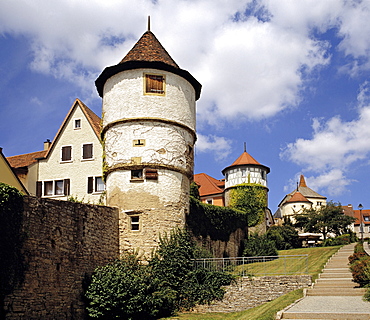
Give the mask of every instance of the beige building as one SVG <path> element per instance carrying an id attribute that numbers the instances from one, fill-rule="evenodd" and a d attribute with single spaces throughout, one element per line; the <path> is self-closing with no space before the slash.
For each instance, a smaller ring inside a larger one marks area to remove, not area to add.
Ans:
<path id="1" fill-rule="evenodd" d="M 326 205 L 327 198 L 319 194 L 307 186 L 305 179 L 301 174 L 299 183 L 296 190 L 286 195 L 283 199 L 278 206 L 278 209 L 275 213 L 274 218 L 281 223 L 284 217 L 289 217 L 294 223 L 294 216 L 302 213 L 306 209 L 317 209 L 321 207 Z"/>
<path id="2" fill-rule="evenodd" d="M 100 118 L 78 99 L 76 99 L 63 122 L 52 142 L 48 141 L 44 142 L 44 150 L 27 154 L 9 157 L 7 159 L 19 178 L 23 183 L 30 194 L 42 197 L 52 198 L 62 200 L 67 200 L 70 196 L 81 201 L 93 203 L 104 203 L 104 198 L 105 186 L 102 177 L 102 148 L 100 140 Z"/>
<path id="3" fill-rule="evenodd" d="M 0 182 L 7 184 L 16 188 L 24 194 L 28 194 L 28 192 L 21 181 L 11 167 L 5 156 L 4 156 L 2 152 L 2 148 L 0 148 Z"/>

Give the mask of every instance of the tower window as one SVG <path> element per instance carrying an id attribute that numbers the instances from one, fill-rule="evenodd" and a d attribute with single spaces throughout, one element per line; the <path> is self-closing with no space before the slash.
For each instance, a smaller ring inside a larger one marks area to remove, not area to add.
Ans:
<path id="1" fill-rule="evenodd" d="M 131 216 L 130 218 L 131 222 L 130 220 L 131 230 L 134 231 L 139 231 L 140 229 L 140 221 L 139 216 Z"/>
<path id="2" fill-rule="evenodd" d="M 142 169 L 140 170 L 131 170 L 131 179 L 134 180 L 140 180 L 138 179 L 142 180 L 143 178 L 143 171 Z"/>
<path id="3" fill-rule="evenodd" d="M 162 75 L 145 74 L 145 94 L 151 94 L 164 95 L 165 92 L 164 87 L 165 81 L 165 77 Z"/>

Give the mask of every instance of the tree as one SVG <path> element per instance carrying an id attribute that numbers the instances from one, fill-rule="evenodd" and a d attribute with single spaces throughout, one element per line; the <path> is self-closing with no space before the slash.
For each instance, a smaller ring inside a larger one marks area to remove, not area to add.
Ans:
<path id="1" fill-rule="evenodd" d="M 266 234 L 267 238 L 268 239 L 274 241 L 277 250 L 286 250 L 300 247 L 300 243 L 299 239 L 298 232 L 295 228 L 289 225 L 284 225 L 282 226 L 273 226 L 269 228 Z"/>
<path id="2" fill-rule="evenodd" d="M 325 240 L 328 234 L 329 233 L 333 233 L 337 236 L 341 235 L 348 232 L 348 226 L 355 221 L 355 218 L 345 215 L 342 208 L 340 203 L 336 203 L 332 201 L 329 201 L 326 206 L 323 206 L 316 210 L 312 208 L 308 209 L 305 209 L 303 214 L 299 214 L 295 216 L 296 222 L 295 227 L 301 228 L 306 232 L 315 232 L 322 233 Z"/>
<path id="3" fill-rule="evenodd" d="M 243 253 L 243 256 L 247 257 L 268 256 L 277 256 L 278 254 L 274 241 L 271 240 L 267 238 L 266 234 L 260 235 L 257 234 L 259 233 L 253 233 L 255 234 L 251 234 L 249 238 L 244 242 L 245 246 Z"/>

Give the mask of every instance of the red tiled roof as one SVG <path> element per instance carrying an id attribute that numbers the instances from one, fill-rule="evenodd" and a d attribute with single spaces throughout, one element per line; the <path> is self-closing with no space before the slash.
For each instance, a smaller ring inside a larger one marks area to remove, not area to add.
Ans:
<path id="1" fill-rule="evenodd" d="M 151 31 L 146 31 L 134 46 L 121 61 L 120 64 L 130 61 L 139 61 L 158 62 L 162 62 L 166 64 L 170 65 L 176 68 L 180 68 L 177 64 L 171 57 L 155 36 Z"/>
<path id="2" fill-rule="evenodd" d="M 370 210 L 362 210 L 362 219 L 365 225 L 370 225 L 370 214 Z M 359 225 L 361 220 L 360 215 L 360 210 L 354 210 L 354 217 L 356 218 L 355 225 Z M 365 221 L 368 219 L 369 221 Z M 366 218 L 367 217 L 369 218 Z"/>
<path id="3" fill-rule="evenodd" d="M 290 199 L 286 201 L 286 203 L 297 202 L 306 202 L 311 203 L 311 201 L 310 201 L 305 197 L 298 191 L 296 191 Z"/>
<path id="4" fill-rule="evenodd" d="M 98 137 L 100 137 L 101 127 L 101 118 L 98 116 L 79 99 L 76 99 L 76 100 L 79 104 L 82 110 L 87 118 L 93 129 Z"/>
<path id="5" fill-rule="evenodd" d="M 218 180 L 204 173 L 194 174 L 194 180 L 196 184 L 200 186 L 199 188 L 199 192 L 200 196 L 203 196 L 217 194 L 223 193 L 224 183 L 224 181 Z"/>
<path id="6" fill-rule="evenodd" d="M 43 150 L 45 151 L 39 151 L 31 153 L 7 157 L 7 159 L 10 165 L 14 168 L 27 167 L 32 164 L 36 162 L 37 162 L 36 158 L 41 158 L 45 156 L 47 152 L 47 150 Z"/>
<path id="7" fill-rule="evenodd" d="M 232 164 L 224 169 L 223 169 L 222 173 L 225 174 L 225 172 L 224 171 L 229 168 L 236 166 L 244 165 L 248 165 L 264 167 L 267 171 L 268 174 L 270 171 L 271 170 L 267 167 L 261 164 L 256 160 L 248 153 L 245 150 Z"/>

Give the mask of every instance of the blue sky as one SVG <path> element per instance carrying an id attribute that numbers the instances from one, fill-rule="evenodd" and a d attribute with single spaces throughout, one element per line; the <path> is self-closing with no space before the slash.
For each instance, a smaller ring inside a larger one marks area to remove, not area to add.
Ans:
<path id="1" fill-rule="evenodd" d="M 195 173 L 204 172 L 218 179 L 222 178 L 221 170 L 231 164 L 243 151 L 243 143 L 247 142 L 247 151 L 258 161 L 272 169 L 268 177 L 269 189 L 269 206 L 273 212 L 284 195 L 294 189 L 300 174 L 304 174 L 309 187 L 332 200 L 347 204 L 370 206 L 369 190 L 370 132 L 370 0 L 302 0 L 298 1 L 278 0 L 182 0 L 134 1 L 96 0 L 92 1 L 2 0 L 0 14 L 0 145 L 7 156 L 42 150 L 44 140 L 53 138 L 75 98 L 79 98 L 100 116 L 101 100 L 95 89 L 94 81 L 104 68 L 118 63 L 147 29 L 147 16 L 151 15 L 151 29 L 179 66 L 189 71 L 203 86 L 201 97 L 197 104 L 197 121 L 198 137 L 195 159 Z"/>

